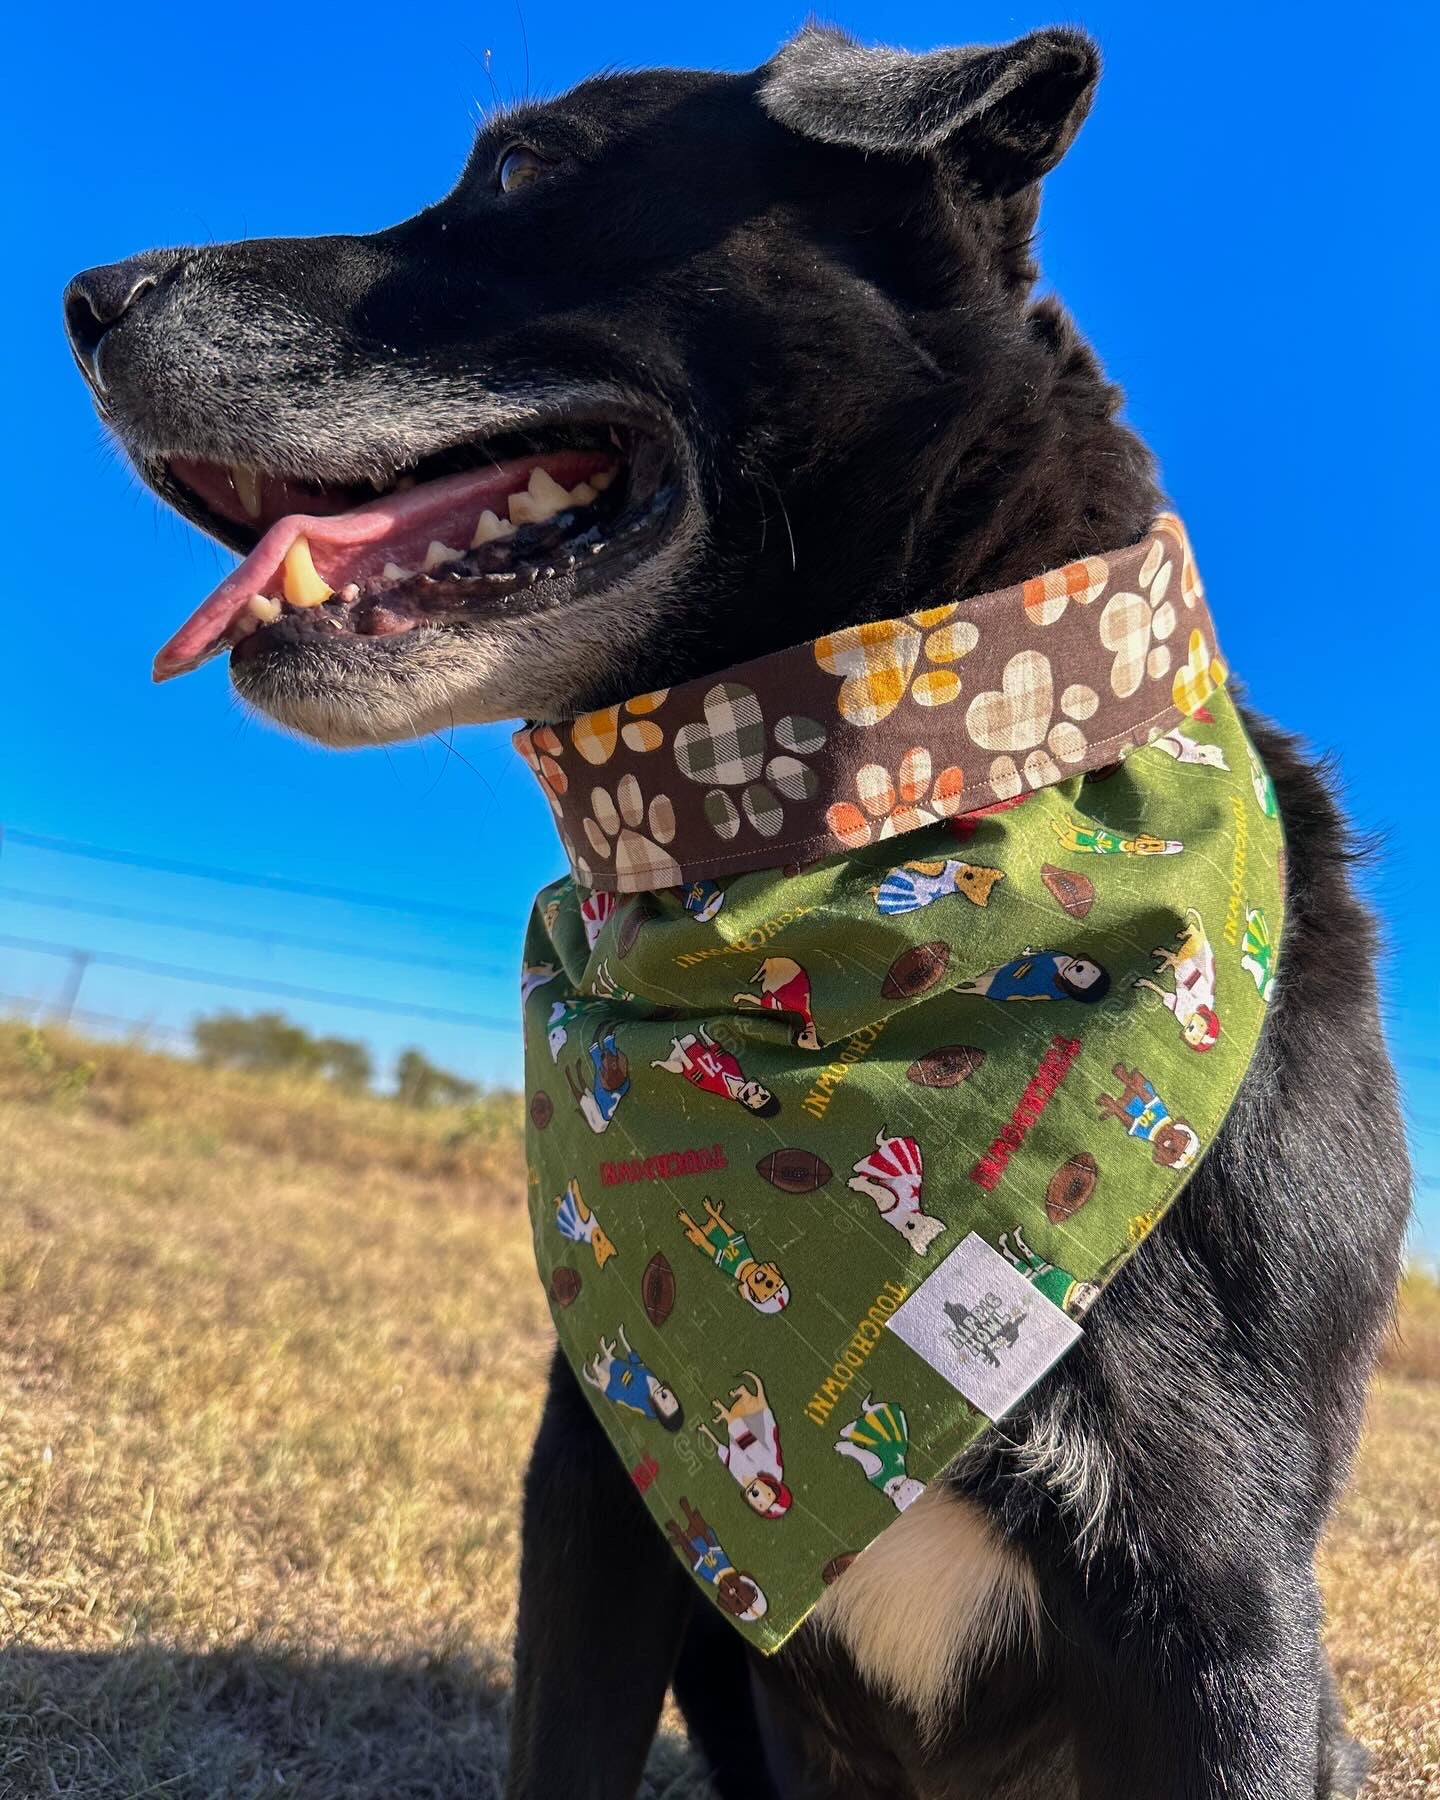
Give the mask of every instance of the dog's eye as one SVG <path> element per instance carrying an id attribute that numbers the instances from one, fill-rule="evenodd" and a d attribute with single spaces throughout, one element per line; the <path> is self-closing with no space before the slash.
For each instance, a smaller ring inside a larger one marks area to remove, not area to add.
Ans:
<path id="1" fill-rule="evenodd" d="M 510 193 L 537 179 L 547 171 L 550 165 L 536 152 L 524 145 L 516 145 L 507 150 L 501 158 L 497 169 L 497 183 L 501 193 Z"/>

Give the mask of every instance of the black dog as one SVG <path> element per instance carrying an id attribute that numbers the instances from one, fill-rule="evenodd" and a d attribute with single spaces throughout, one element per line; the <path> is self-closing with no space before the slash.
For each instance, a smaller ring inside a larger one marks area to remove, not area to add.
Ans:
<path id="1" fill-rule="evenodd" d="M 1141 537 L 1160 504 L 1150 455 L 1116 416 L 1118 397 L 1059 306 L 1031 300 L 1038 181 L 1062 156 L 1090 102 L 1098 57 L 1078 33 L 1043 31 L 1008 47 L 907 58 L 811 29 L 749 76 L 665 72 L 608 77 L 488 123 L 454 192 L 412 221 L 377 235 L 154 252 L 77 277 L 65 297 L 71 340 L 104 414 L 156 491 L 223 542 L 247 551 L 286 513 L 338 514 L 412 476 L 422 483 L 533 453 L 555 476 L 514 530 L 443 554 L 427 572 L 373 571 L 333 592 L 313 565 L 285 563 L 288 604 L 237 613 L 222 597 L 162 663 L 164 673 L 227 645 L 241 695 L 282 722 L 331 743 L 371 742 L 465 720 L 566 715 L 949 594 L 981 593 Z M 1347 877 L 1346 829 L 1323 777 L 1291 739 L 1252 721 L 1289 833 L 1286 951 L 1259 1058 L 1222 1133 L 1177 1205 L 1091 1313 L 1082 1345 L 952 1469 L 922 1533 L 896 1522 L 866 1556 L 883 1557 L 890 1607 L 826 1606 L 781 1655 L 761 1663 L 704 1601 L 641 1505 L 563 1361 L 556 1365 L 527 1489 L 511 1790 L 515 1800 L 621 1800 L 633 1792 L 670 1682 L 726 1796 L 1304 1799 L 1356 1792 L 1362 1758 L 1343 1733 L 1320 1635 L 1314 1552 L 1354 1448 L 1368 1369 L 1389 1315 L 1409 1192 L 1403 1132 L 1377 1018 L 1373 929 Z"/>

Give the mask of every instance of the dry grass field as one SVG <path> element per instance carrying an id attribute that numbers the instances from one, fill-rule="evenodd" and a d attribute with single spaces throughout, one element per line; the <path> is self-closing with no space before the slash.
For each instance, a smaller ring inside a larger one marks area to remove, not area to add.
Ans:
<path id="1" fill-rule="evenodd" d="M 95 1045 L 0 1022 L 0 1797 L 102 1800 L 436 1800 L 499 1795 L 520 1478 L 536 1410 L 549 1323 L 529 1262 L 518 1107 L 498 1100 L 469 1112 L 427 1112 L 249 1077 L 217 1075 L 137 1048 Z M 1440 1289 L 1417 1277 L 1405 1297 L 1402 1333 L 1375 1392 L 1365 1453 L 1324 1559 L 1332 1643 L 1355 1730 L 1374 1750 L 1374 1800 L 1440 1793 Z M 704 1800 L 681 1740 L 665 1734 L 652 1757 L 647 1800 Z"/>

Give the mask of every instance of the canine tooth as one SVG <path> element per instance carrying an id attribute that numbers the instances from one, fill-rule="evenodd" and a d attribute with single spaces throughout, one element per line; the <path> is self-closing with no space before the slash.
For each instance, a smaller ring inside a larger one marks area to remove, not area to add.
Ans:
<path id="1" fill-rule="evenodd" d="M 493 510 L 486 509 L 480 516 L 471 540 L 471 548 L 481 547 L 488 542 L 500 540 L 513 536 L 515 532 L 515 525 L 507 519 L 502 521 Z"/>
<path id="2" fill-rule="evenodd" d="M 273 623 L 280 618 L 282 611 L 281 602 L 261 593 L 250 597 L 245 610 L 255 620 L 257 625 Z"/>
<path id="3" fill-rule="evenodd" d="M 507 504 L 511 520 L 516 523 L 542 523 L 569 505 L 569 494 L 541 467 L 536 467 L 531 474 L 526 492 L 511 495 Z"/>
<path id="4" fill-rule="evenodd" d="M 582 506 L 591 504 L 597 496 L 598 491 L 591 483 L 582 481 L 569 492 L 568 499 L 572 505 Z"/>
<path id="5" fill-rule="evenodd" d="M 598 493 L 603 492 L 613 483 L 616 472 L 612 469 L 602 469 L 591 475 L 588 479 L 588 485 Z"/>
<path id="6" fill-rule="evenodd" d="M 392 561 L 385 564 L 382 571 L 382 580 L 388 582 L 396 582 L 408 579 L 412 572 L 403 568 Z"/>
<path id="7" fill-rule="evenodd" d="M 346 603 L 352 603 L 358 599 L 360 591 L 358 584 L 351 582 L 340 590 L 339 598 Z"/>
<path id="8" fill-rule="evenodd" d="M 236 643 L 259 629 L 260 621 L 247 611 L 242 611 L 232 623 L 226 635 L 227 642 Z"/>
<path id="9" fill-rule="evenodd" d="M 308 608 L 322 604 L 333 596 L 333 591 L 316 570 L 307 538 L 301 536 L 294 541 L 284 560 L 283 569 L 283 587 L 286 600 L 298 608 Z"/>
<path id="10" fill-rule="evenodd" d="M 436 568 L 462 559 L 465 551 L 453 549 L 439 540 L 432 540 L 428 547 L 423 566 L 424 571 L 428 572 Z"/>
<path id="11" fill-rule="evenodd" d="M 259 518 L 261 511 L 261 486 L 258 471 L 241 464 L 234 464 L 229 468 L 232 483 L 248 517 L 253 520 Z"/>

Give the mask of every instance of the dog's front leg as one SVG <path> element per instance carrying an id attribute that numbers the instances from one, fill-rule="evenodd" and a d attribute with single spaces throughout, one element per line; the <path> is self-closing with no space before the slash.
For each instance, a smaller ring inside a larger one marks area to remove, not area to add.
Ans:
<path id="1" fill-rule="evenodd" d="M 514 1707 L 507 1795 L 515 1800 L 630 1800 L 637 1789 L 693 1598 L 688 1577 L 649 1515 L 561 1355 L 557 1352 L 525 1487 Z"/>
<path id="2" fill-rule="evenodd" d="M 1224 1595 L 1136 1625 L 1132 1614 L 1123 1642 L 1092 1655 L 1074 1716 L 1078 1800 L 1130 1800 L 1152 1795 L 1170 1800 L 1313 1800 L 1355 1793 L 1338 1769 L 1321 1784 L 1321 1772 L 1331 1770 L 1334 1740 L 1347 1752 L 1343 1731 L 1331 1724 L 1328 1667 L 1318 1641 L 1320 1603 L 1309 1568 L 1263 1571 L 1238 1561 Z"/>

